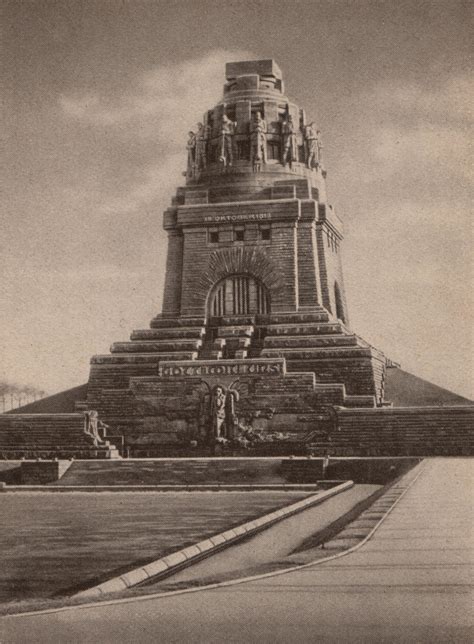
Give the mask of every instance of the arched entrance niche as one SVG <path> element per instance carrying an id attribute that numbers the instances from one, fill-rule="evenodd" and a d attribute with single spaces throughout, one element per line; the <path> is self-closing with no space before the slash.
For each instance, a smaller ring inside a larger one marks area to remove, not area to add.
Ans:
<path id="1" fill-rule="evenodd" d="M 243 274 L 236 274 L 227 276 L 218 282 L 211 291 L 208 303 L 208 312 L 210 317 L 236 316 L 243 315 L 265 314 L 270 312 L 270 297 L 267 290 L 261 281 L 252 276 Z"/>

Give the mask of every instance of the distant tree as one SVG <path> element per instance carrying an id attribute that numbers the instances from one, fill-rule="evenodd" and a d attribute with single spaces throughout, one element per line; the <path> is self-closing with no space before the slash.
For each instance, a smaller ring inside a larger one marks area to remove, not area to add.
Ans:
<path id="1" fill-rule="evenodd" d="M 30 385 L 21 385 L 20 384 L 5 382 L 0 382 L 0 402 L 1 412 L 7 411 L 15 407 L 19 407 L 23 404 L 27 404 L 44 397 L 46 393 L 44 390 Z"/>

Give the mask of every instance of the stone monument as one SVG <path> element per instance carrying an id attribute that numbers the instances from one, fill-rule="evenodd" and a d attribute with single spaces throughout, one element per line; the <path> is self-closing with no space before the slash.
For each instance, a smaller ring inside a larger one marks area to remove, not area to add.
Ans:
<path id="1" fill-rule="evenodd" d="M 343 224 L 328 200 L 320 130 L 285 94 L 281 71 L 272 59 L 228 63 L 222 100 L 204 114 L 199 124 L 183 137 L 183 168 L 186 179 L 164 214 L 163 225 L 169 237 L 162 310 L 151 322 L 150 328 L 133 331 L 130 341 L 113 343 L 110 354 L 92 357 L 89 381 L 69 408 L 69 391 L 0 416 L 0 457 L 115 458 L 120 454 L 138 457 L 208 455 L 282 455 L 304 453 L 359 456 L 450 454 L 473 454 L 473 403 L 405 372 L 350 330 L 342 267 Z M 385 389 L 390 389 L 395 406 L 385 400 Z"/>
<path id="2" fill-rule="evenodd" d="M 168 250 L 162 312 L 151 321 L 151 328 L 133 331 L 130 342 L 114 342 L 110 354 L 92 358 L 87 400 L 78 409 L 94 409 L 115 434 L 122 434 L 131 455 L 154 456 L 195 445 L 214 449 L 216 444 L 241 445 L 302 438 L 320 424 L 333 425 L 325 409 L 334 405 L 346 408 L 376 408 L 384 403 L 385 356 L 350 331 L 341 260 L 343 225 L 326 196 L 326 173 L 320 157 L 320 136 L 313 122 L 307 123 L 305 113 L 285 95 L 281 71 L 273 60 L 228 63 L 222 100 L 203 115 L 202 121 L 188 133 L 186 185 L 179 188 L 164 216 L 164 227 L 168 234 Z M 183 163 L 187 144 L 183 139 Z"/>

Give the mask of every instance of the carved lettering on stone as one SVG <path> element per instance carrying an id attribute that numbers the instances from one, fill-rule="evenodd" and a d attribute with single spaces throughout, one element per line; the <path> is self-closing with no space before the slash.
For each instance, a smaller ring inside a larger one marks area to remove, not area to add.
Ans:
<path id="1" fill-rule="evenodd" d="M 159 375 L 162 377 L 176 377 L 180 378 L 187 377 L 217 376 L 250 375 L 277 375 L 283 373 L 283 361 L 254 362 L 250 361 L 231 363 L 212 363 L 201 361 L 195 363 L 183 362 L 162 362 L 159 366 Z"/>

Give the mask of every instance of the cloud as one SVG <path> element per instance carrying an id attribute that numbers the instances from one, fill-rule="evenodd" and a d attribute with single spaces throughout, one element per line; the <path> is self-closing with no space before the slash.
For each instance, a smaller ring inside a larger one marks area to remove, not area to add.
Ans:
<path id="1" fill-rule="evenodd" d="M 200 120 L 205 110 L 209 109 L 221 95 L 222 91 L 224 66 L 227 61 L 252 58 L 252 54 L 247 51 L 217 49 L 200 58 L 159 66 L 144 73 L 117 99 L 92 93 L 79 96 L 60 96 L 60 104 L 66 115 L 95 126 L 121 126 L 128 124 L 153 137 L 157 135 L 164 140 L 177 146 L 182 146 L 185 134 L 196 120 Z"/>
<path id="2" fill-rule="evenodd" d="M 156 163 L 142 169 L 140 178 L 119 196 L 105 202 L 100 208 L 100 212 L 105 215 L 131 213 L 154 202 L 157 198 L 161 199 L 164 208 L 166 199 L 171 195 L 182 180 L 182 171 L 185 164 L 185 157 L 183 152 L 168 155 L 162 163 Z"/>
<path id="3" fill-rule="evenodd" d="M 224 79 L 223 71 L 227 61 L 254 58 L 249 51 L 217 49 L 199 58 L 157 67 L 144 73 L 118 98 L 89 93 L 79 96 L 62 96 L 59 101 L 64 114 L 88 126 L 111 129 L 110 137 L 117 137 L 119 128 L 121 137 L 129 137 L 134 142 L 141 140 L 145 149 L 147 141 L 154 141 L 153 158 L 130 172 L 130 178 L 122 183 L 118 191 L 114 185 L 114 195 L 103 200 L 97 209 L 104 215 L 132 213 L 160 198 L 161 206 L 165 207 L 177 185 L 181 182 L 186 163 L 186 147 L 187 133 L 220 98 Z"/>
<path id="4" fill-rule="evenodd" d="M 472 127 L 470 117 L 470 92 L 465 76 L 459 75 L 443 85 L 428 88 L 399 81 L 384 81 L 354 97 L 353 112 L 347 131 L 353 133 L 344 143 L 344 147 L 335 164 L 336 168 L 357 168 L 349 176 L 346 170 L 345 186 L 352 181 L 354 185 L 349 187 L 349 193 L 361 194 L 361 187 L 371 195 L 372 203 L 384 208 L 408 198 L 421 206 L 445 204 L 447 209 L 466 210 L 469 184 L 472 179 L 469 140 L 469 131 Z"/>
<path id="5" fill-rule="evenodd" d="M 447 123 L 455 121 L 469 122 L 473 119 L 472 102 L 474 98 L 471 80 L 467 75 L 460 74 L 451 78 L 444 84 L 429 88 L 415 83 L 403 84 L 394 81 L 381 83 L 371 91 L 371 99 L 376 106 L 382 107 L 386 113 L 404 113 L 413 121 L 418 117 L 431 122 L 439 119 Z"/>
<path id="6" fill-rule="evenodd" d="M 466 173 L 468 162 L 468 130 L 472 125 L 472 111 L 470 106 L 473 98 L 468 79 L 463 76 L 457 76 L 444 85 L 433 88 L 425 88 L 412 84 L 383 83 L 373 89 L 367 100 L 372 104 L 375 113 L 382 115 L 383 120 L 379 127 L 374 129 L 371 140 L 377 162 L 387 161 L 396 165 L 396 171 L 400 163 L 415 162 L 418 166 L 422 163 L 430 167 L 434 165 L 446 165 L 453 159 L 460 170 Z"/>

